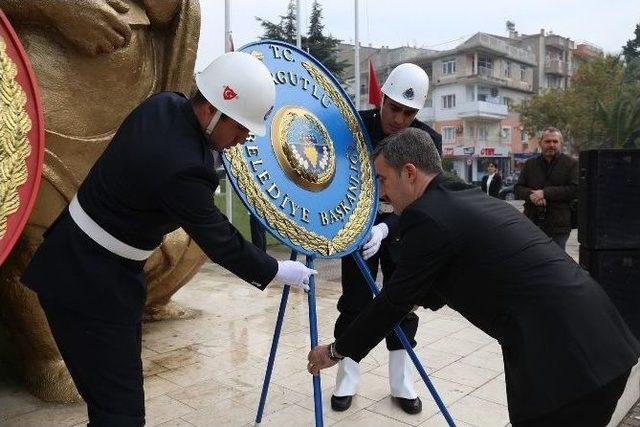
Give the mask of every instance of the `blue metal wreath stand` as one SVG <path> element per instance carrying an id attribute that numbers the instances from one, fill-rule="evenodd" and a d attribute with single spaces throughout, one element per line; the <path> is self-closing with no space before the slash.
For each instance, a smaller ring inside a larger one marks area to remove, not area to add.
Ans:
<path id="1" fill-rule="evenodd" d="M 277 350 L 278 342 L 280 336 L 290 289 L 290 285 L 284 285 L 283 290 L 266 371 L 255 422 L 256 427 L 261 424 Z M 406 350 L 441 412 L 445 418 L 449 426 L 456 426 L 446 407 L 434 387 L 405 334 L 397 324 L 394 331 Z M 318 336 L 315 294 L 315 278 L 311 275 L 309 283 L 309 290 L 307 294 L 309 309 L 310 339 L 311 349 L 318 345 Z M 314 403 L 316 427 L 323 427 L 323 414 L 320 375 L 313 377 Z M 360 252 L 356 250 L 351 254 L 367 282 L 372 292 L 376 297 L 379 293 L 378 288 Z M 306 255 L 306 264 L 308 268 L 314 269 L 314 256 Z M 297 260 L 297 253 L 292 251 L 290 260 Z"/>

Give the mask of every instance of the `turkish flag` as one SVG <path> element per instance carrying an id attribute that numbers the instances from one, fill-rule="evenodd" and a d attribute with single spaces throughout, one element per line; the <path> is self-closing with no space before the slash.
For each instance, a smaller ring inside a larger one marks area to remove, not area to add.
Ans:
<path id="1" fill-rule="evenodd" d="M 369 104 L 374 105 L 377 107 L 381 106 L 382 99 L 382 95 L 379 83 L 378 82 L 373 65 L 371 60 L 369 60 L 369 98 L 368 100 Z"/>

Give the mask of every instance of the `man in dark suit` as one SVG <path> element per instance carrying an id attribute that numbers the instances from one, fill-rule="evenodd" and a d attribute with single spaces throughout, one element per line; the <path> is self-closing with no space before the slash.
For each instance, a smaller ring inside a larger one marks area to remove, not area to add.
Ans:
<path id="1" fill-rule="evenodd" d="M 379 295 L 333 344 L 315 347 L 309 354 L 308 370 L 315 374 L 345 356 L 360 361 L 416 304 L 435 309 L 446 303 L 483 331 L 499 341 L 503 353 L 510 420 L 514 426 L 604 426 L 608 421 L 623 390 L 631 367 L 638 362 L 640 346 L 601 287 L 546 235 L 511 207 L 464 183 L 450 181 L 443 176 L 439 157 L 428 135 L 416 129 L 408 129 L 386 139 L 374 154 L 381 195 L 389 200 L 400 217 L 401 252 L 394 275 Z"/>
<path id="2" fill-rule="evenodd" d="M 541 154 L 526 161 L 523 169 L 515 186 L 515 193 L 518 198 L 525 201 L 524 214 L 543 230 L 548 235 L 564 250 L 571 230 L 571 211 L 570 204 L 576 197 L 578 176 L 577 171 L 578 164 L 576 160 L 561 152 L 563 139 L 559 130 L 553 127 L 547 127 L 542 130 L 540 144 Z"/>
<path id="3" fill-rule="evenodd" d="M 497 173 L 497 164 L 493 161 L 489 161 L 487 164 L 487 173 L 482 179 L 481 186 L 481 190 L 485 193 L 493 197 L 497 198 L 500 190 L 502 186 L 502 179 L 499 173 Z"/>
<path id="4" fill-rule="evenodd" d="M 262 136 L 265 132 L 265 121 L 274 104 L 275 90 L 271 75 L 261 61 L 245 53 L 235 52 L 222 55 L 195 77 L 199 91 L 190 100 L 178 93 L 160 93 L 146 100 L 127 117 L 102 155 L 94 165 L 68 207 L 45 233 L 45 238 L 22 277 L 23 283 L 37 293 L 57 345 L 81 396 L 87 404 L 90 426 L 144 426 L 144 398 L 141 354 L 141 322 L 146 290 L 143 274 L 144 262 L 167 234 L 181 226 L 211 259 L 261 290 L 274 280 L 308 290 L 309 275 L 316 273 L 298 262 L 278 261 L 246 241 L 214 204 L 214 193 L 218 185 L 212 150 L 218 151 L 245 141 L 250 130 Z"/>
<path id="5" fill-rule="evenodd" d="M 428 94 L 429 80 L 425 71 L 415 64 L 405 63 L 394 68 L 382 87 L 383 99 L 381 107 L 359 112 L 374 147 L 386 136 L 400 131 L 409 127 L 421 129 L 429 133 L 440 152 L 442 136 L 426 124 L 415 118 L 419 110 L 423 107 Z M 383 274 L 383 285 L 390 278 L 395 267 L 394 256 L 395 225 L 398 221 L 398 216 L 393 214 L 393 208 L 387 203 L 381 200 L 374 226 L 368 240 L 364 245 L 363 256 L 375 280 L 380 266 Z M 395 334 L 391 332 L 386 340 L 389 352 L 389 380 L 391 394 L 404 411 L 411 414 L 420 413 L 422 404 L 414 388 L 413 366 L 406 351 Z M 359 314 L 373 298 L 371 291 L 353 258 L 349 257 L 342 257 L 342 295 L 338 302 L 339 316 L 335 325 L 334 334 L 337 338 Z M 332 410 L 343 411 L 349 408 L 360 381 L 360 372 L 359 365 L 347 357 L 338 368 L 336 383 L 331 400 Z M 418 316 L 412 313 L 404 318 L 400 326 L 413 346 L 417 344 L 414 338 L 418 327 Z"/>

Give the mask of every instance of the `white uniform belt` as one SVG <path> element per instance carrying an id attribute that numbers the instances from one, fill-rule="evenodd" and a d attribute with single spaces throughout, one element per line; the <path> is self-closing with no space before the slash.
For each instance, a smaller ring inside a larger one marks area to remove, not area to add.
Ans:
<path id="1" fill-rule="evenodd" d="M 153 250 L 144 250 L 133 247 L 119 240 L 110 234 L 98 224 L 84 211 L 75 195 L 69 206 L 69 212 L 73 220 L 84 233 L 101 246 L 111 252 L 125 258 L 137 261 L 145 261 L 153 252 Z"/>

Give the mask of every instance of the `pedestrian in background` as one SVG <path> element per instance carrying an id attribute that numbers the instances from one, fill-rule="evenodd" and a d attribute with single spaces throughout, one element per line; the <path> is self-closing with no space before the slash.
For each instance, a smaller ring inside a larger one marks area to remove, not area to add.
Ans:
<path id="1" fill-rule="evenodd" d="M 487 170 L 487 174 L 482 178 L 481 188 L 483 192 L 493 197 L 498 198 L 498 194 L 502 186 L 502 180 L 501 176 L 497 171 L 497 164 L 493 161 L 489 161 L 486 166 Z"/>
<path id="2" fill-rule="evenodd" d="M 553 127 L 547 127 L 542 130 L 540 144 L 541 154 L 526 161 L 523 169 L 515 186 L 516 197 L 525 201 L 524 208 L 524 214 L 530 219 L 550 237 L 564 250 L 571 230 L 571 201 L 576 198 L 577 186 L 577 161 L 571 157 L 561 152 L 563 140 L 561 132 Z"/>

